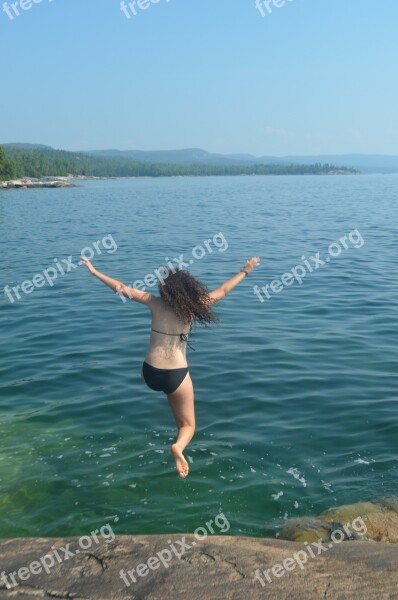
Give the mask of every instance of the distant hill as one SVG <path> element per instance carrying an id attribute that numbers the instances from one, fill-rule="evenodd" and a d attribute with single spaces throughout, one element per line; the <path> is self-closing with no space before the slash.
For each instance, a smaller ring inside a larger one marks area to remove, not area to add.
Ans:
<path id="1" fill-rule="evenodd" d="M 184 164 L 221 165 L 236 165 L 238 161 L 221 154 L 213 154 L 201 149 L 194 148 L 190 149 L 158 151 L 127 150 L 123 151 L 114 149 L 106 150 L 99 150 L 85 151 L 85 153 L 97 156 L 115 157 L 122 158 L 128 158 L 136 161 L 150 163 Z M 254 162 L 251 160 L 246 162 Z"/>
<path id="2" fill-rule="evenodd" d="M 358 170 L 364 173 L 398 173 L 398 156 L 390 155 L 345 154 L 341 155 L 329 154 L 331 155 L 290 155 L 281 157 L 269 156 L 256 157 L 251 155 L 227 155 L 227 157 L 236 161 L 253 163 L 258 164 L 303 164 L 307 165 L 316 163 L 341 165 Z"/>
<path id="3" fill-rule="evenodd" d="M 211 153 L 199 148 L 189 148 L 177 150 L 156 150 L 152 151 L 134 150 L 123 150 L 113 149 L 80 151 L 74 154 L 81 154 L 102 157 L 126 159 L 141 163 L 154 163 L 158 164 L 230 166 L 254 164 L 259 165 L 285 165 L 292 164 L 299 165 L 328 164 L 346 167 L 366 173 L 398 173 L 398 156 L 388 155 L 355 154 L 303 155 L 290 155 L 281 157 L 264 155 L 259 157 L 249 154 L 227 154 Z M 5 148 L 53 150 L 50 146 L 37 144 L 21 143 L 0 144 Z"/>
<path id="4" fill-rule="evenodd" d="M 2 148 L 12 147 L 10 148 L 28 149 L 32 150 L 37 149 L 46 149 L 50 150 L 54 149 L 51 146 L 39 144 L 21 143 L 3 143 L 5 144 L 0 144 L 4 147 Z"/>
<path id="5" fill-rule="evenodd" d="M 126 150 L 97 150 L 85 151 L 85 153 L 98 156 L 109 157 L 129 158 L 140 162 L 151 163 L 196 164 L 219 165 L 255 164 L 272 165 L 303 164 L 307 165 L 319 163 L 326 163 L 351 168 L 369 173 L 391 173 L 398 172 L 398 156 L 382 155 L 351 154 L 341 155 L 319 155 L 305 156 L 295 155 L 278 157 L 274 156 L 262 156 L 258 157 L 248 154 L 230 154 L 226 155 L 210 153 L 202 149 L 195 148 L 191 149 L 156 151 Z"/>
<path id="6" fill-rule="evenodd" d="M 280 163 L 266 164 L 249 161 L 238 161 L 217 155 L 212 155 L 202 150 L 139 153 L 113 150 L 87 153 L 58 150 L 45 146 L 22 144 L 7 144 L 3 149 L 0 145 L 0 180 L 26 177 L 62 176 L 131 177 L 208 176 L 243 175 L 315 175 L 350 174 L 354 171 L 341 166 L 329 163 L 303 164 Z M 219 160 L 225 162 L 215 162 L 214 156 Z M 144 153 L 146 160 L 142 158 Z"/>
<path id="7" fill-rule="evenodd" d="M 348 154 L 346 155 L 328 155 L 306 156 L 289 156 L 283 157 L 283 161 L 305 164 L 312 164 L 316 162 L 338 164 L 342 164 L 350 168 L 357 169 L 364 173 L 398 173 L 398 156 L 390 155 L 377 155 L 355 154 Z M 260 161 L 264 160 L 270 158 L 268 157 L 262 157 Z"/>

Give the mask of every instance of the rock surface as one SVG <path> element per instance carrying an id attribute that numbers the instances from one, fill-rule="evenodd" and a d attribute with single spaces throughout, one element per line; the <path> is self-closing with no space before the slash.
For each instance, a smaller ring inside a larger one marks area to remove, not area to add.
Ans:
<path id="1" fill-rule="evenodd" d="M 306 517 L 287 520 L 281 532 L 282 539 L 298 542 L 313 542 L 319 539 L 327 542 L 333 539 L 333 532 L 337 530 L 344 532 L 344 526 L 348 526 L 347 536 L 356 539 L 363 539 L 380 542 L 398 543 L 398 503 L 397 498 L 385 498 L 378 503 L 366 502 L 361 502 L 349 505 L 345 505 L 327 510 L 317 518 Z"/>
<path id="2" fill-rule="evenodd" d="M 67 181 L 67 178 L 63 177 L 56 178 L 46 177 L 41 179 L 29 178 L 24 178 L 15 180 L 7 181 L 0 182 L 0 190 L 19 189 L 42 188 L 76 187 L 76 185 Z"/>
<path id="3" fill-rule="evenodd" d="M 79 549 L 79 538 L 10 539 L 0 541 L 1 571 L 6 574 L 19 571 L 25 579 L 16 587 L 8 589 L 0 579 L 0 598 L 32 599 L 117 600 L 254 600 L 266 598 L 273 600 L 377 600 L 398 599 L 398 546 L 365 541 L 347 541 L 332 546 L 313 558 L 309 557 L 301 570 L 296 562 L 295 570 L 286 571 L 277 577 L 270 573 L 272 581 L 263 585 L 255 577 L 255 570 L 265 571 L 306 548 L 303 544 L 279 540 L 221 536 L 210 536 L 202 541 L 187 533 L 184 541 L 191 546 L 179 559 L 173 555 L 166 569 L 160 562 L 156 570 L 140 567 L 148 572 L 140 577 L 134 571 L 135 583 L 127 575 L 128 571 L 147 564 L 149 559 L 168 549 L 170 553 L 171 544 L 180 549 L 179 541 L 183 540 L 183 535 L 135 536 L 117 536 L 113 541 L 98 537 L 98 545 L 93 541 L 90 549 Z M 39 559 L 51 551 L 51 546 L 56 549 L 61 558 L 65 556 L 64 547 L 75 555 L 48 568 L 49 572 L 37 572 Z M 126 585 L 120 577 L 120 569 L 125 570 L 130 586 Z"/>
<path id="4" fill-rule="evenodd" d="M 73 180 L 77 180 L 81 181 L 88 180 L 101 180 L 116 179 L 116 177 L 87 176 L 79 175 L 71 175 L 65 176 L 46 176 L 39 179 L 32 177 L 26 177 L 14 180 L 4 181 L 0 181 L 0 190 L 19 189 L 42 188 L 74 187 L 78 186 L 70 181 Z"/>

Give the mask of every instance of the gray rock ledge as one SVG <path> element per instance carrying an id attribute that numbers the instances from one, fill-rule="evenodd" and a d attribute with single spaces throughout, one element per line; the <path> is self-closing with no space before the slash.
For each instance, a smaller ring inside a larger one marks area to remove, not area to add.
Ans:
<path id="1" fill-rule="evenodd" d="M 263 587 L 254 575 L 256 568 L 263 572 L 306 548 L 302 543 L 270 539 L 222 536 L 210 536 L 200 542 L 190 534 L 186 534 L 185 543 L 196 546 L 184 552 L 180 560 L 174 555 L 167 569 L 160 563 L 155 571 L 147 568 L 146 576 L 136 576 L 136 582 L 128 587 L 120 577 L 121 568 L 126 572 L 148 562 L 149 558 L 166 549 L 170 549 L 171 543 L 180 548 L 178 543 L 184 536 L 179 535 L 119 536 L 108 543 L 102 538 L 88 550 L 83 550 L 51 568 L 49 573 L 32 574 L 16 587 L 9 589 L 0 579 L 0 598 L 32 599 L 117 600 L 255 600 L 259 599 L 286 600 L 368 600 L 398 599 L 398 546 L 368 541 L 348 541 L 337 544 L 308 561 L 302 570 L 298 567 L 277 577 L 270 574 L 272 581 Z M 59 549 L 68 545 L 73 554 L 79 547 L 79 537 L 69 538 L 24 538 L 0 540 L 1 559 L 0 572 L 11 573 L 38 561 L 55 547 L 63 558 L 64 552 Z"/>
<path id="2" fill-rule="evenodd" d="M 23 178 L 14 180 L 6 181 L 0 181 L 0 190 L 20 189 L 43 188 L 77 187 L 76 185 L 68 181 L 66 177 L 53 178 L 49 177 L 45 177 L 41 179 L 29 178 Z"/>

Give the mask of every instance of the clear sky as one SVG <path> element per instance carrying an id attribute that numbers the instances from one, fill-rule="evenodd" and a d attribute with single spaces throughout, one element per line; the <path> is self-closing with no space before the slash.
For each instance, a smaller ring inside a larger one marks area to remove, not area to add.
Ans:
<path id="1" fill-rule="evenodd" d="M 263 0 L 258 0 L 264 17 L 255 5 L 255 0 L 157 0 L 136 0 L 149 7 L 144 10 L 133 4 L 124 14 L 117 0 L 18 0 L 18 4 L 32 5 L 17 16 L 8 1 L 10 19 L 0 0 L 0 142 L 33 142 L 73 150 L 111 148 L 148 150 L 200 147 L 213 152 L 267 155 L 335 153 L 373 153 L 398 154 L 398 33 L 398 0 L 287 0 L 280 8 L 271 3 L 269 13 Z"/>

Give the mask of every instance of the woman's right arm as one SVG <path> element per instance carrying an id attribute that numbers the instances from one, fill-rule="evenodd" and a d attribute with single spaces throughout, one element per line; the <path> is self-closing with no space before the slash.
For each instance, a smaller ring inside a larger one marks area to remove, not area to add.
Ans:
<path id="1" fill-rule="evenodd" d="M 212 299 L 213 303 L 217 302 L 223 298 L 237 285 L 245 278 L 247 274 L 260 264 L 260 257 L 254 257 L 248 260 L 247 260 L 242 270 L 233 277 L 225 282 L 215 290 L 209 293 L 209 297 Z"/>
<path id="2" fill-rule="evenodd" d="M 139 303 L 147 305 L 150 307 L 151 303 L 155 302 L 156 297 L 149 293 L 127 286 L 120 281 L 110 277 L 98 271 L 92 264 L 88 258 L 81 257 L 81 262 L 87 267 L 91 274 L 97 277 L 101 281 L 122 297 L 128 298 Z"/>

